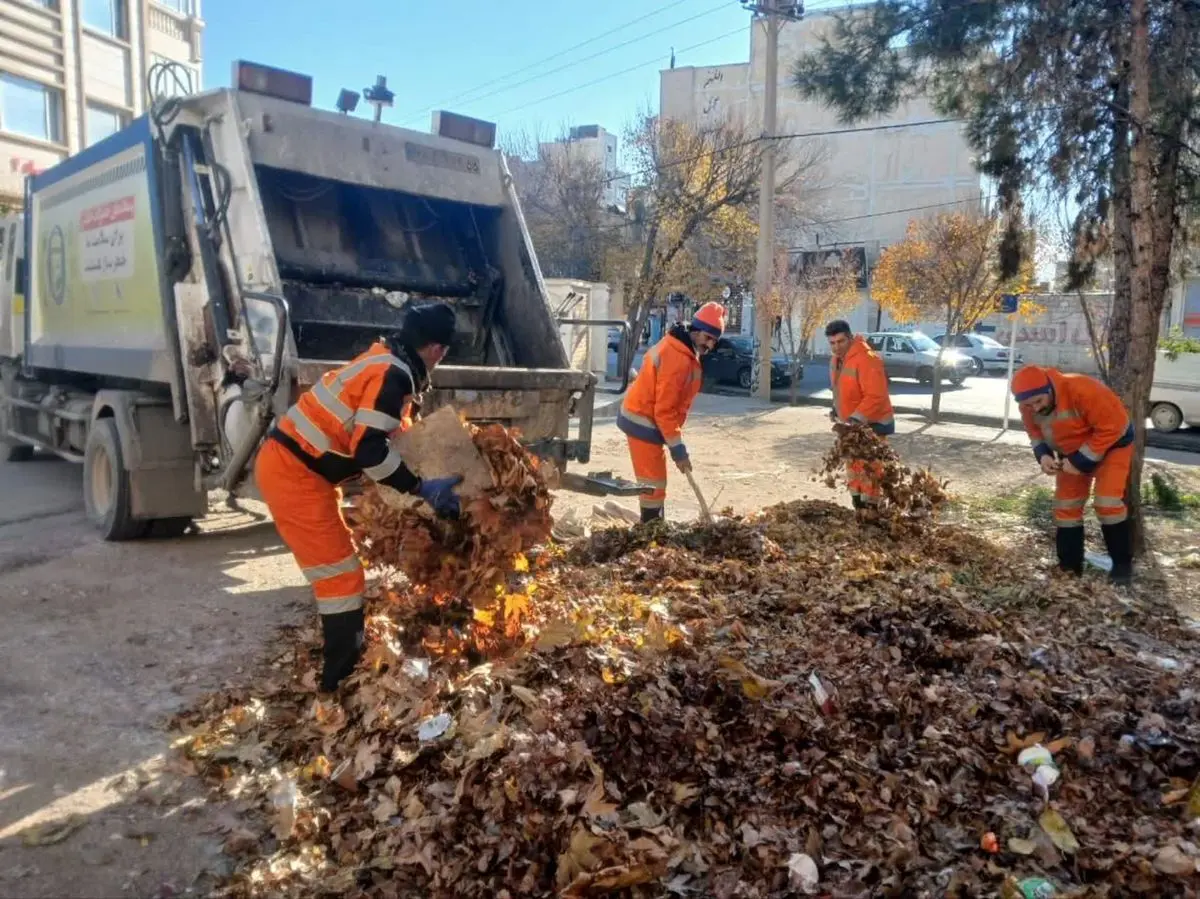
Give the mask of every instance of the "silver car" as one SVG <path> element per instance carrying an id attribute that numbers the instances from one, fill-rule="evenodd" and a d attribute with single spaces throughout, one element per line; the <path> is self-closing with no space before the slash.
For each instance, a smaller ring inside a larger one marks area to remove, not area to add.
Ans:
<path id="1" fill-rule="evenodd" d="M 907 332 L 878 332 L 865 335 L 867 342 L 883 358 L 887 377 L 914 379 L 923 384 L 932 384 L 934 367 L 937 360 L 938 352 L 942 352 L 942 377 L 956 387 L 961 385 L 973 369 L 972 360 L 958 351 L 950 349 L 943 351 L 930 337 L 919 331 Z"/>
<path id="2" fill-rule="evenodd" d="M 1009 362 L 1009 349 L 988 335 L 972 333 L 954 336 L 950 345 L 972 361 L 974 375 L 993 374 L 1006 374 Z M 1024 363 L 1019 351 L 1015 358 L 1014 367 L 1019 367 Z M 940 345 L 943 343 L 946 335 L 938 335 L 931 338 Z"/>

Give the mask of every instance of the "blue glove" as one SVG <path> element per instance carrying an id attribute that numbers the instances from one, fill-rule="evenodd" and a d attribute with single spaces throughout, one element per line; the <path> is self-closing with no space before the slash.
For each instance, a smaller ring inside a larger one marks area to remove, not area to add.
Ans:
<path id="1" fill-rule="evenodd" d="M 457 519 L 460 513 L 460 504 L 459 497 L 454 493 L 453 488 L 464 479 L 461 475 L 442 478 L 422 480 L 417 489 L 417 493 L 435 512 L 438 516 L 447 519 Z"/>
<path id="2" fill-rule="evenodd" d="M 686 446 L 682 443 L 668 446 L 668 448 L 673 461 L 677 463 L 687 461 L 689 457 Z"/>

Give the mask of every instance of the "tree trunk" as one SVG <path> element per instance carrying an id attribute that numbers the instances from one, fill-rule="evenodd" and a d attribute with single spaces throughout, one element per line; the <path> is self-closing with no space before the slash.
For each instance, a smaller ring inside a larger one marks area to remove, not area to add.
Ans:
<path id="1" fill-rule="evenodd" d="M 1161 295 L 1155 304 L 1153 277 L 1155 229 L 1153 143 L 1149 127 L 1151 117 L 1148 0 L 1133 0 L 1131 8 L 1132 25 L 1129 51 L 1130 111 L 1134 126 L 1129 156 L 1130 164 L 1129 215 L 1132 241 L 1130 280 L 1131 284 L 1129 332 L 1127 347 L 1116 381 L 1135 427 L 1135 449 L 1126 496 L 1132 528 L 1134 551 L 1140 555 L 1145 549 L 1144 523 L 1141 511 L 1141 476 L 1144 457 L 1146 408 L 1153 368 L 1158 332 L 1157 307 L 1161 307 Z"/>
<path id="2" fill-rule="evenodd" d="M 1105 335 L 1102 335 L 1096 327 L 1095 318 L 1080 287 L 1076 293 L 1085 322 L 1092 352 L 1102 381 L 1106 384 L 1111 385 L 1107 355 Z"/>

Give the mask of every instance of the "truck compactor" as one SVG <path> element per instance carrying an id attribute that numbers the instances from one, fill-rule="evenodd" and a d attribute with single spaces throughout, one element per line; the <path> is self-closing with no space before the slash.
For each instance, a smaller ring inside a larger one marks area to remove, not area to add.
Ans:
<path id="1" fill-rule="evenodd" d="M 321 374 L 355 356 L 382 333 L 395 329 L 409 302 L 438 299 L 454 305 L 462 338 L 435 373 L 425 412 L 449 402 L 471 419 L 515 425 L 531 448 L 563 471 L 563 486 L 595 493 L 635 493 L 637 487 L 615 478 L 564 473 L 568 462 L 588 462 L 597 380 L 569 364 L 504 156 L 494 149 L 494 125 L 451 114 L 435 113 L 433 134 L 418 132 L 311 108 L 312 79 L 268 67 L 238 62 L 234 87 L 189 96 L 152 98 L 150 115 L 27 181 L 24 212 L 0 223 L 0 437 L 9 460 L 43 449 L 83 464 L 86 513 L 108 540 L 180 533 L 205 510 L 212 489 L 252 496 L 251 461 L 265 431 Z"/>

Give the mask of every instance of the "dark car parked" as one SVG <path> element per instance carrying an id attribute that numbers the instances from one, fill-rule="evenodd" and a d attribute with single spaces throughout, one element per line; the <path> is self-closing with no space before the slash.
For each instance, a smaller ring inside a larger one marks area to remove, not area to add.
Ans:
<path id="1" fill-rule="evenodd" d="M 753 343 L 750 337 L 733 336 L 720 338 L 715 349 L 702 359 L 703 374 L 706 381 L 718 383 L 735 384 L 744 389 L 749 389 L 751 385 L 751 372 L 753 356 Z M 789 386 L 791 382 L 787 357 L 775 354 L 772 359 L 771 372 L 771 387 Z M 801 377 L 802 373 L 798 371 L 797 376 Z"/>

